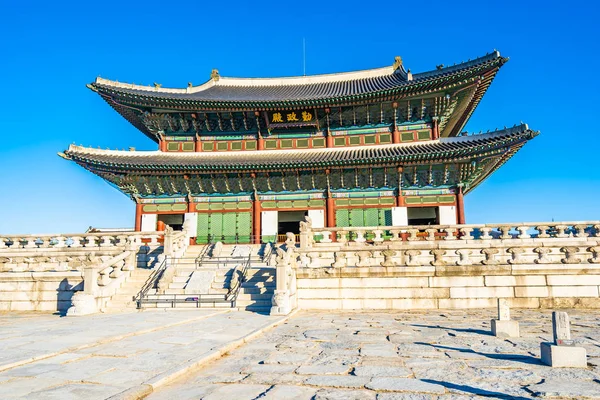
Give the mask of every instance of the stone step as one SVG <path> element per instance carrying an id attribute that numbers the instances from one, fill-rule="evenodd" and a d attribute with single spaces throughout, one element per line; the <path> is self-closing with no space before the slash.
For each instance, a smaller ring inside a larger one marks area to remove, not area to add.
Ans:
<path id="1" fill-rule="evenodd" d="M 263 314 L 269 314 L 271 309 L 271 305 L 267 306 L 254 306 L 256 305 L 243 306 L 241 307 L 236 305 L 235 309 L 239 310 L 240 311 L 246 311 L 258 313 Z"/>
<path id="2" fill-rule="evenodd" d="M 169 283 L 168 289 L 184 289 L 187 283 L 188 282 L 173 282 Z"/>
<path id="3" fill-rule="evenodd" d="M 269 288 L 263 287 L 253 287 L 255 286 L 249 287 L 244 287 L 243 284 L 240 293 L 249 294 L 261 294 L 268 293 L 272 294 L 273 292 L 273 287 L 267 287 Z"/>
<path id="4" fill-rule="evenodd" d="M 270 299 L 268 300 L 243 300 L 238 298 L 236 302 L 236 307 L 246 307 L 250 306 L 265 307 L 271 307 L 272 303 Z"/>
<path id="5" fill-rule="evenodd" d="M 181 295 L 185 294 L 185 290 L 182 288 L 174 288 L 168 287 L 170 288 L 165 289 L 164 294 L 170 295 L 175 294 L 181 294 Z"/>
<path id="6" fill-rule="evenodd" d="M 268 293 L 258 294 L 251 294 L 239 293 L 237 299 L 239 301 L 270 301 L 273 295 L 272 291 L 271 293 L 266 292 Z"/>
<path id="7" fill-rule="evenodd" d="M 117 294 L 111 297 L 111 303 L 115 304 L 116 303 L 128 302 L 132 301 L 132 297 L 136 294 L 129 295 L 131 294 Z"/>

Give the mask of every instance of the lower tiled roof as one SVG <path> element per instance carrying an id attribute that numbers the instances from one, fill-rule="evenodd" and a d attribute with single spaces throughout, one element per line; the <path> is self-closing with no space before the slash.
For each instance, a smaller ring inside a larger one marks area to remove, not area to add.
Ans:
<path id="1" fill-rule="evenodd" d="M 301 169 L 369 165 L 394 164 L 398 165 L 431 162 L 457 161 L 471 158 L 512 152 L 539 133 L 529 129 L 526 123 L 515 127 L 484 134 L 446 138 L 432 141 L 387 145 L 299 150 L 242 151 L 217 153 L 199 152 L 176 152 L 103 150 L 71 145 L 61 156 L 74 161 L 86 168 L 95 172 L 134 173 L 140 174 L 169 173 L 189 173 L 259 171 L 273 171 L 297 168 Z"/>

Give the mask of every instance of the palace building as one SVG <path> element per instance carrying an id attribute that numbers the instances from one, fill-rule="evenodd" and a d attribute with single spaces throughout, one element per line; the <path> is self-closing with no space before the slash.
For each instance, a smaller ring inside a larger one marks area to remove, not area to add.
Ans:
<path id="1" fill-rule="evenodd" d="M 213 70 L 210 79 L 202 85 L 176 89 L 121 83 L 100 78 L 88 86 L 134 126 L 158 144 L 157 151 L 130 151 L 102 150 L 72 145 L 60 155 L 100 176 L 136 202 L 135 230 L 161 230 L 167 224 L 177 229 L 191 219 L 197 244 L 211 241 L 257 243 L 277 240 L 278 235 L 298 231 L 299 222 L 309 215 L 314 227 L 367 226 L 394 226 L 465 223 L 463 197 L 505 162 L 530 139 L 538 134 L 525 124 L 484 134 L 467 134 L 462 130 L 500 68 L 508 60 L 495 51 L 487 56 L 448 67 L 440 66 L 428 72 L 412 73 L 398 56 L 392 66 L 362 71 L 286 78 L 227 78 Z"/>

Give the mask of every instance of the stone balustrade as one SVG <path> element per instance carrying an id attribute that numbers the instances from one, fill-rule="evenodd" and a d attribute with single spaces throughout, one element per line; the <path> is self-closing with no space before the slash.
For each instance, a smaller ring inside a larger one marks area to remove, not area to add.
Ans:
<path id="1" fill-rule="evenodd" d="M 600 221 L 588 222 L 571 222 L 491 225 L 421 226 L 403 228 L 393 227 L 323 228 L 313 229 L 304 225 L 301 231 L 301 244 L 298 250 L 301 258 L 300 267 L 393 266 L 446 266 L 552 264 L 600 264 Z"/>
<path id="2" fill-rule="evenodd" d="M 297 281 L 298 304 L 299 308 L 354 309 L 400 309 L 493 307 L 497 298 L 506 298 L 511 307 L 600 307 L 600 221 L 437 226 L 311 228 L 309 221 L 302 224 L 300 247 L 295 249 L 296 257 L 293 264 Z"/>
<path id="3" fill-rule="evenodd" d="M 104 308 L 111 298 L 116 294 L 123 283 L 134 269 L 136 262 L 136 249 L 133 245 L 129 245 L 130 249 L 125 251 L 118 255 L 102 261 L 97 257 L 92 257 L 91 265 L 84 267 L 84 290 L 75 293 L 72 298 L 72 305 L 67 312 L 67 315 L 84 315 L 96 312 Z"/>
<path id="4" fill-rule="evenodd" d="M 64 311 L 70 306 L 72 295 L 91 285 L 97 288 L 93 295 L 99 297 L 96 301 L 104 304 L 122 285 L 135 267 L 152 267 L 163 252 L 164 232 L 103 232 L 99 233 L 31 235 L 0 235 L 0 310 Z M 183 245 L 177 237 L 175 248 L 179 248 Z"/>
<path id="5" fill-rule="evenodd" d="M 121 253 L 126 249 L 133 248 L 137 249 L 139 265 L 144 266 L 153 263 L 156 257 L 156 253 L 161 247 L 164 240 L 163 232 L 138 232 L 124 233 L 100 233 L 49 235 L 0 235 L 0 272 L 31 272 L 79 270 L 91 264 L 91 257 L 99 257 L 103 262 Z"/>
<path id="6" fill-rule="evenodd" d="M 438 225 L 395 227 L 391 226 L 359 227 L 312 228 L 309 224 L 301 224 L 301 249 L 317 246 L 323 246 L 334 242 L 338 245 L 355 246 L 370 244 L 376 245 L 397 242 L 413 242 L 460 241 L 464 243 L 474 241 L 517 240 L 540 239 L 572 239 L 579 240 L 587 238 L 595 238 L 600 239 L 600 221 L 579 221 L 573 222 L 517 223 L 453 225 Z"/>
<path id="7" fill-rule="evenodd" d="M 130 242 L 142 244 L 142 241 L 152 247 L 159 245 L 159 240 L 163 237 L 163 232 L 145 232 L 117 233 L 104 232 L 100 233 L 57 234 L 35 235 L 4 235 L 0 234 L 0 253 L 7 251 L 16 251 L 24 249 L 62 249 L 67 248 L 71 249 L 84 248 L 88 249 L 93 248 L 99 249 L 118 248 L 124 247 Z"/>

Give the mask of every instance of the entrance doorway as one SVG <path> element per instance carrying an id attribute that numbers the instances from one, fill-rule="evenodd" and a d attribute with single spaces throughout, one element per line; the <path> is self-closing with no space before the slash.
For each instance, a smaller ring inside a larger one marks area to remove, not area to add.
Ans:
<path id="1" fill-rule="evenodd" d="M 407 209 L 408 225 L 435 225 L 439 224 L 439 218 L 438 207 L 410 207 Z"/>
<path id="2" fill-rule="evenodd" d="M 300 230 L 300 222 L 305 220 L 305 216 L 308 216 L 308 211 L 303 210 L 301 211 L 278 211 L 278 235 L 284 235 L 288 232 L 292 232 L 295 234 L 299 234 Z"/>
<path id="3" fill-rule="evenodd" d="M 158 227 L 168 225 L 176 231 L 181 231 L 183 228 L 184 218 L 184 214 L 158 214 Z"/>

